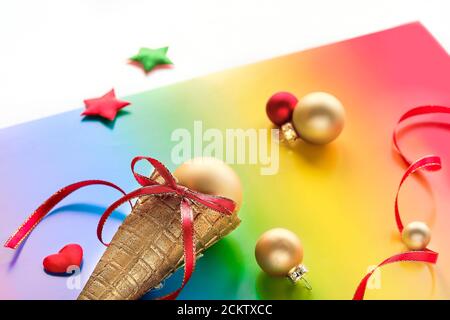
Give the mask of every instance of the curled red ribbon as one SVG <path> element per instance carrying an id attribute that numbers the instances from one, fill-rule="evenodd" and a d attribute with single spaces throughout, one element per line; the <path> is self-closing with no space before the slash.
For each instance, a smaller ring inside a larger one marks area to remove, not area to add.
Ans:
<path id="1" fill-rule="evenodd" d="M 390 263 L 410 261 L 423 262 L 434 264 L 436 263 L 438 257 L 438 253 L 431 251 L 411 251 L 399 254 L 390 257 L 385 260 L 378 265 L 370 272 L 364 277 L 358 286 L 352 300 L 363 300 L 367 284 L 368 281 L 375 270 L 380 267 Z"/>
<path id="2" fill-rule="evenodd" d="M 411 109 L 401 116 L 394 130 L 393 135 L 393 144 L 394 148 L 406 164 L 409 165 L 412 163 L 405 155 L 401 150 L 398 141 L 398 133 L 401 122 L 402 124 L 406 120 L 419 116 L 434 114 L 450 114 L 450 107 L 434 105 L 429 105 L 427 106 L 419 106 Z"/>
<path id="3" fill-rule="evenodd" d="M 184 276 L 180 288 L 159 299 L 170 300 L 176 298 L 189 280 L 195 268 L 195 255 L 193 213 L 191 205 L 191 201 L 201 204 L 221 214 L 230 215 L 234 212 L 236 204 L 231 200 L 222 197 L 204 194 L 197 192 L 177 184 L 175 179 L 167 168 L 160 162 L 154 158 L 138 156 L 134 158 L 131 163 L 131 169 L 136 181 L 142 186 L 128 194 L 119 187 L 111 182 L 100 180 L 89 180 L 78 182 L 62 188 L 45 201 L 17 230 L 6 242 L 4 246 L 13 249 L 17 248 L 20 244 L 31 232 L 43 218 L 61 201 L 73 192 L 83 187 L 94 185 L 105 185 L 113 188 L 125 195 L 109 206 L 101 217 L 98 224 L 97 231 L 98 239 L 107 246 L 102 237 L 103 226 L 110 215 L 121 205 L 126 202 L 130 202 L 132 199 L 147 195 L 168 194 L 175 194 L 181 197 L 180 208 L 183 235 L 184 257 Z M 155 180 L 139 174 L 134 169 L 137 162 L 144 160 L 151 164 L 156 172 L 164 179 L 164 183 L 161 184 Z"/>
<path id="4" fill-rule="evenodd" d="M 396 225 L 400 233 L 403 231 L 403 225 L 400 214 L 398 203 L 399 192 L 406 179 L 411 175 L 419 170 L 436 171 L 441 170 L 441 160 L 439 156 L 432 155 L 424 157 L 416 161 L 412 162 L 407 158 L 400 148 L 397 137 L 400 124 L 406 120 L 417 116 L 433 114 L 450 114 L 450 108 L 443 106 L 419 106 L 408 111 L 402 115 L 398 122 L 393 134 L 393 144 L 394 148 L 408 167 L 401 180 L 398 187 L 395 198 L 394 208 Z M 391 263 L 406 261 L 413 261 L 434 264 L 437 262 L 438 257 L 438 253 L 427 249 L 420 251 L 409 251 L 392 256 L 386 259 L 378 265 L 362 279 L 357 288 L 353 297 L 353 300 L 363 300 L 367 284 L 367 283 L 374 271 L 378 268 Z"/>

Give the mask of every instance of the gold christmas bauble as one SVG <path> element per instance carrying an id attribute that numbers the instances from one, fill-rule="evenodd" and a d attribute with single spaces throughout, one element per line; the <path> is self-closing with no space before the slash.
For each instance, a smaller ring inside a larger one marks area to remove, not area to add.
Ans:
<path id="1" fill-rule="evenodd" d="M 415 221 L 410 223 L 403 229 L 402 234 L 402 239 L 405 245 L 411 250 L 422 250 L 426 248 L 429 243 L 431 239 L 431 232 L 429 228 L 425 223 L 419 221 Z"/>
<path id="2" fill-rule="evenodd" d="M 294 268 L 300 265 L 303 259 L 303 247 L 299 238 L 292 232 L 283 228 L 275 228 L 267 231 L 261 235 L 256 244 L 255 251 L 256 260 L 258 264 L 264 272 L 271 276 L 288 276 L 290 271 Z"/>
<path id="3" fill-rule="evenodd" d="M 320 145 L 329 143 L 338 137 L 344 127 L 345 117 L 345 113 L 343 105 L 337 98 L 330 94 L 323 92 L 314 92 L 306 95 L 299 101 L 293 112 L 292 122 L 299 137 L 307 142 Z"/>
<path id="4" fill-rule="evenodd" d="M 198 157 L 185 162 L 176 169 L 173 174 L 177 179 L 179 184 L 196 191 L 207 194 L 220 196 L 228 198 L 236 202 L 236 211 L 239 210 L 242 203 L 242 188 L 240 180 L 238 176 L 232 168 L 222 161 L 218 159 L 210 157 Z"/>

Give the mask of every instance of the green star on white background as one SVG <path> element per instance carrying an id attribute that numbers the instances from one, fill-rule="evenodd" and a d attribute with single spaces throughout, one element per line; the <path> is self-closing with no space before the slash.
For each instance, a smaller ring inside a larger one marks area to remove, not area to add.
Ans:
<path id="1" fill-rule="evenodd" d="M 146 72 L 148 72 L 158 65 L 162 65 L 173 64 L 171 60 L 166 56 L 169 47 L 165 47 L 156 49 L 144 48 L 140 48 L 139 53 L 131 57 L 130 60 L 140 63 Z"/>

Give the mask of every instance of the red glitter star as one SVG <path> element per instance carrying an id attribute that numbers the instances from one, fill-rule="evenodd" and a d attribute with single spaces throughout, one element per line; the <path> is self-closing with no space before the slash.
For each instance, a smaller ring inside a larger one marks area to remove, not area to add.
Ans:
<path id="1" fill-rule="evenodd" d="M 130 102 L 118 100 L 115 95 L 114 88 L 107 93 L 99 98 L 95 98 L 84 100 L 85 105 L 87 109 L 80 115 L 87 116 L 99 116 L 112 121 L 114 120 L 119 110 L 129 105 Z"/>

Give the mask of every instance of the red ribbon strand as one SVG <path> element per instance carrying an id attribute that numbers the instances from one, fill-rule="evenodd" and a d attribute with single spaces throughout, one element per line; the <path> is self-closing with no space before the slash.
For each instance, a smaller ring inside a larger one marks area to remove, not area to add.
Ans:
<path id="1" fill-rule="evenodd" d="M 437 171 L 441 169 L 441 159 L 436 156 L 427 156 L 418 160 L 411 164 L 405 172 L 401 180 L 398 188 L 396 193 L 394 207 L 396 224 L 398 229 L 400 233 L 402 232 L 404 227 L 401 219 L 398 202 L 399 194 L 402 186 L 409 176 L 416 172 L 420 170 Z"/>
<path id="2" fill-rule="evenodd" d="M 405 156 L 400 147 L 398 141 L 398 133 L 400 125 L 406 120 L 422 115 L 439 114 L 450 114 L 450 108 L 443 106 L 420 106 L 410 110 L 401 116 L 393 133 L 393 144 L 394 148 L 408 167 L 401 179 L 396 193 L 394 207 L 396 225 L 400 233 L 402 232 L 404 227 L 401 219 L 398 202 L 399 194 L 402 186 L 409 176 L 420 170 L 432 171 L 436 171 L 440 170 L 442 165 L 440 157 L 434 155 L 426 156 L 416 161 L 412 162 Z M 428 249 L 421 251 L 409 251 L 395 255 L 386 259 L 377 266 L 363 278 L 359 284 L 353 297 L 353 300 L 363 300 L 365 293 L 368 281 L 373 273 L 376 269 L 390 263 L 409 261 L 421 262 L 435 264 L 438 258 L 438 253 L 435 252 Z"/>
<path id="3" fill-rule="evenodd" d="M 429 105 L 425 106 L 419 106 L 412 109 L 403 114 L 397 123 L 393 133 L 393 144 L 394 148 L 406 164 L 409 165 L 412 163 L 401 150 L 398 141 L 398 132 L 400 129 L 402 123 L 407 120 L 413 118 L 420 116 L 426 115 L 437 114 L 450 114 L 450 107 L 434 105 Z"/>
<path id="4" fill-rule="evenodd" d="M 367 283 L 374 271 L 378 268 L 391 263 L 400 262 L 410 261 L 423 262 L 434 264 L 436 263 L 438 257 L 438 253 L 431 251 L 411 251 L 399 254 L 390 257 L 383 261 L 364 277 L 357 288 L 352 300 L 363 300 L 367 285 Z"/>
<path id="5" fill-rule="evenodd" d="M 194 220 L 191 204 L 192 201 L 203 205 L 221 214 L 230 215 L 234 212 L 236 204 L 231 200 L 222 197 L 204 194 L 200 193 L 177 184 L 175 179 L 167 168 L 160 162 L 153 158 L 140 156 L 133 159 L 131 165 L 132 172 L 136 180 L 141 186 L 141 187 L 129 193 L 125 192 L 116 185 L 107 181 L 99 180 L 90 180 L 78 182 L 65 187 L 59 190 L 42 204 L 18 229 L 5 243 L 5 247 L 16 249 L 20 244 L 31 232 L 43 218 L 62 200 L 73 192 L 81 188 L 92 185 L 105 185 L 113 188 L 121 192 L 124 196 L 119 199 L 109 206 L 101 217 L 98 224 L 97 231 L 98 238 L 103 244 L 108 245 L 103 241 L 102 234 L 103 227 L 109 216 L 121 205 L 134 199 L 142 196 L 162 194 L 174 194 L 180 196 L 181 200 L 180 204 L 181 224 L 183 236 L 184 256 L 184 275 L 181 287 L 160 299 L 168 300 L 176 298 L 189 280 L 195 268 Z M 135 165 L 142 160 L 147 161 L 153 166 L 155 171 L 164 179 L 164 183 L 161 184 L 151 178 L 141 175 L 135 171 Z"/>
<path id="6" fill-rule="evenodd" d="M 125 196 L 126 192 L 116 185 L 110 182 L 101 180 L 86 180 L 69 185 L 59 190 L 55 193 L 36 209 L 14 233 L 9 238 L 4 245 L 6 248 L 16 249 L 33 230 L 39 223 L 58 203 L 75 191 L 86 186 L 97 185 L 103 185 L 111 187 L 119 191 Z"/>

